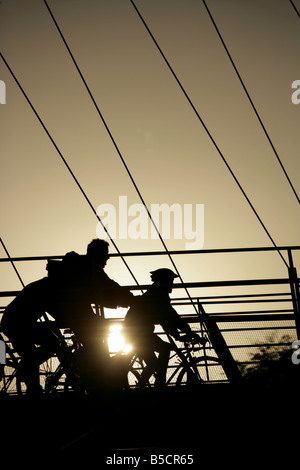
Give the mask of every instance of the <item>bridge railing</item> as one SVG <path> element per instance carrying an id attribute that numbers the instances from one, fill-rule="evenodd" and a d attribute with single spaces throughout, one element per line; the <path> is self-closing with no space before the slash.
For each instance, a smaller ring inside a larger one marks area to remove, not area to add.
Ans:
<path id="1" fill-rule="evenodd" d="M 292 357 L 291 343 L 296 339 L 300 339 L 300 309 L 299 280 L 293 258 L 293 252 L 299 253 L 300 246 L 286 246 L 275 248 L 249 248 L 191 251 L 169 251 L 171 255 L 186 255 L 186 256 L 211 254 L 215 256 L 233 253 L 260 253 L 279 250 L 287 256 L 288 264 L 285 277 L 262 279 L 244 279 L 180 283 L 175 283 L 172 295 L 172 304 L 182 317 L 186 319 L 194 331 L 209 338 L 209 332 L 201 318 L 201 312 L 205 311 L 208 315 L 214 319 L 234 359 L 239 366 L 241 370 L 256 363 L 255 353 L 263 349 L 277 351 L 283 348 L 289 349 Z M 199 370 L 201 376 L 206 383 L 226 382 L 227 378 L 221 365 L 216 361 L 208 359 L 218 357 L 212 345 L 209 341 L 205 348 L 195 353 L 203 357 L 203 361 L 199 361 Z M 42 256 L 36 257 L 1 258 L 0 262 L 8 262 L 12 263 L 53 259 L 61 259 L 62 256 Z M 166 256 L 166 252 L 141 252 L 137 253 L 123 253 L 122 257 L 155 256 Z M 17 296 L 18 290 L 0 292 L 3 302 L 0 308 L 0 320 L 6 304 L 5 299 Z M 149 285 L 129 285 L 132 291 L 146 290 Z M 169 363 L 169 375 L 176 365 Z M 158 326 L 156 333 L 163 336 L 163 332 Z M 118 257 L 120 254 L 111 254 L 111 257 Z M 189 296 L 185 295 L 188 289 Z"/>

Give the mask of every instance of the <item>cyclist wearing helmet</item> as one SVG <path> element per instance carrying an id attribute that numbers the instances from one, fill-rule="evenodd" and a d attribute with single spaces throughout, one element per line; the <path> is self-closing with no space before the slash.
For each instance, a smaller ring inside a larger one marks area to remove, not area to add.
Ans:
<path id="1" fill-rule="evenodd" d="M 172 291 L 174 278 L 178 277 L 174 272 L 166 268 L 162 268 L 150 273 L 153 283 L 143 295 L 136 297 L 134 302 L 127 313 L 124 323 L 125 331 L 128 341 L 133 347 L 133 351 L 142 359 L 146 362 L 147 366 L 142 372 L 140 382 L 141 386 L 145 385 L 152 374 L 156 371 L 156 377 L 155 386 L 160 387 L 164 385 L 166 380 L 166 372 L 171 348 L 170 344 L 164 341 L 154 333 L 155 325 L 160 324 L 167 333 L 180 340 L 180 332 L 187 334 L 186 339 L 201 341 L 201 338 L 191 330 L 190 326 L 182 319 L 171 305 L 169 295 Z M 158 357 L 155 356 L 155 351 L 159 353 Z"/>

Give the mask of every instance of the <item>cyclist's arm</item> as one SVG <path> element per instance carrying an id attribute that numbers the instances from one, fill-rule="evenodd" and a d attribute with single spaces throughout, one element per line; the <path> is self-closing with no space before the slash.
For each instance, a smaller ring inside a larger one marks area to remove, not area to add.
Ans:
<path id="1" fill-rule="evenodd" d="M 164 320 L 162 324 L 166 332 L 173 336 L 175 339 L 179 340 L 181 336 L 180 337 L 180 332 L 185 334 L 189 336 L 193 334 L 193 333 L 189 325 L 185 320 L 181 318 L 174 308 L 170 304 L 169 309 L 165 311 Z"/>
<path id="2" fill-rule="evenodd" d="M 106 276 L 104 288 L 101 289 L 102 286 L 100 286 L 100 294 L 103 299 L 104 306 L 110 308 L 123 307 L 127 307 L 131 305 L 134 299 L 133 294 L 129 291 L 127 287 L 120 286 L 118 283 Z"/>

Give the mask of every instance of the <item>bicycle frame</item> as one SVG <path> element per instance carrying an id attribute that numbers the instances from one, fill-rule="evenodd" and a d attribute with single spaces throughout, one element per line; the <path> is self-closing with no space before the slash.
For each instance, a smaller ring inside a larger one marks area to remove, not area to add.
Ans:
<path id="1" fill-rule="evenodd" d="M 177 376 L 175 384 L 176 386 L 180 386 L 184 384 L 184 375 L 188 376 L 186 381 L 187 385 L 200 384 L 204 382 L 200 375 L 197 364 L 205 359 L 204 357 L 196 358 L 192 356 L 189 345 L 185 342 L 183 350 L 178 347 L 173 339 L 170 335 L 167 335 L 172 350 L 174 354 L 170 356 L 169 363 L 176 356 L 179 358 L 180 362 L 175 368 L 171 375 L 166 379 L 166 385 L 173 385 L 173 379 Z M 139 387 L 139 380 L 141 373 L 144 368 L 142 359 L 135 353 L 133 353 L 130 363 L 128 373 L 132 373 L 137 381 L 135 386 Z M 133 367 L 137 362 L 139 367 Z M 151 386 L 150 382 L 148 382 L 147 386 Z"/>

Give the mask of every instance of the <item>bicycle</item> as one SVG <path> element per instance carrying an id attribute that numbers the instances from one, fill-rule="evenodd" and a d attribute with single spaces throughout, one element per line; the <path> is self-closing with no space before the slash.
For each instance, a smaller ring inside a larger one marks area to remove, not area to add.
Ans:
<path id="1" fill-rule="evenodd" d="M 189 341 L 185 334 L 181 339 L 183 346 L 179 347 L 170 335 L 167 335 L 168 340 L 171 345 L 171 352 L 169 360 L 168 369 L 169 373 L 167 377 L 165 385 L 179 387 L 184 386 L 191 387 L 195 387 L 203 384 L 204 382 L 200 374 L 199 370 L 201 363 L 207 361 L 208 357 L 205 353 L 199 356 L 195 355 L 200 351 L 204 352 L 205 344 L 207 340 L 200 338 L 201 342 L 197 348 L 198 343 L 194 341 Z M 128 381 L 127 388 L 140 388 L 140 378 L 143 371 L 147 366 L 143 360 L 135 353 L 134 353 L 129 363 L 128 374 Z M 154 378 L 152 375 L 145 387 L 152 387 L 154 383 Z M 209 357 L 209 360 L 218 362 L 218 359 L 213 357 Z"/>
<path id="2" fill-rule="evenodd" d="M 65 329 L 58 329 L 56 332 L 58 343 L 58 347 L 56 352 L 56 356 L 58 363 L 55 369 L 52 368 L 46 375 L 44 389 L 45 394 L 57 394 L 61 392 L 67 393 L 71 391 L 84 394 L 84 389 L 82 383 L 78 362 L 78 353 L 82 346 L 78 341 L 75 335 L 69 328 Z"/>
<path id="3" fill-rule="evenodd" d="M 79 375 L 76 366 L 75 353 L 80 347 L 75 337 L 71 331 L 59 329 L 53 321 L 45 320 L 49 322 L 49 327 L 57 345 L 54 355 L 45 360 L 39 367 L 39 372 L 41 387 L 41 391 L 47 394 L 62 391 L 67 391 L 74 388 L 79 387 Z M 4 341 L 6 345 L 6 362 L 0 366 L 0 394 L 5 395 L 26 395 L 26 387 L 22 373 L 22 359 L 14 349 L 11 343 L 0 334 L 0 340 Z"/>
<path id="4" fill-rule="evenodd" d="M 0 395 L 6 395 L 11 393 L 15 393 L 19 395 L 23 394 L 23 391 L 20 380 L 18 378 L 17 373 L 19 365 L 21 358 L 16 354 L 11 345 L 3 336 L 0 332 L 0 340 L 5 342 L 6 347 L 6 351 L 5 364 L 0 364 Z"/>
<path id="5" fill-rule="evenodd" d="M 82 346 L 70 329 L 59 329 L 53 323 L 53 333 L 56 339 L 57 346 L 55 355 L 40 366 L 40 376 L 42 384 L 42 389 L 45 394 L 54 394 L 74 392 L 83 395 L 88 393 L 83 381 L 78 359 L 82 350 Z M 167 377 L 165 385 L 179 387 L 183 386 L 192 387 L 202 385 L 204 381 L 199 372 L 200 366 L 209 359 L 218 362 L 218 358 L 208 357 L 205 353 L 205 338 L 201 345 L 194 341 L 189 341 L 186 335 L 181 337 L 181 346 L 177 344 L 170 335 L 166 335 L 171 346 L 171 352 L 169 360 Z M 110 382 L 107 386 L 114 390 L 127 390 L 131 388 L 141 388 L 140 379 L 142 371 L 148 366 L 134 351 L 126 354 L 118 353 L 107 358 L 106 371 L 109 371 L 108 378 Z M 6 364 L 0 374 L 0 393 L 22 395 L 26 393 L 26 389 L 18 372 L 20 365 L 21 359 L 7 341 L 6 353 L 7 357 Z M 146 384 L 148 388 L 154 387 L 155 373 Z"/>

